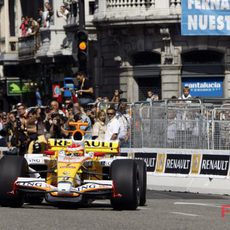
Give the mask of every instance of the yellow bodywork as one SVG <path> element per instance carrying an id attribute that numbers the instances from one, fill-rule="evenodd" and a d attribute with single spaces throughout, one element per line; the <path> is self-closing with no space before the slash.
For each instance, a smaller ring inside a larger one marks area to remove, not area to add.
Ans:
<path id="1" fill-rule="evenodd" d="M 56 186 L 60 182 L 70 182 L 75 188 L 79 185 L 76 179 L 76 174 L 82 180 L 99 180 L 103 179 L 101 174 L 103 173 L 103 168 L 99 161 L 102 157 L 94 156 L 94 153 L 103 153 L 109 156 L 109 157 L 115 155 L 119 154 L 119 142 L 117 141 L 110 142 L 91 140 L 84 140 L 84 152 L 81 156 L 76 156 L 69 154 L 67 148 L 72 145 L 74 141 L 70 139 L 49 139 L 48 142 L 49 146 L 49 150 L 56 152 L 54 155 L 50 156 L 51 160 L 48 165 L 48 169 L 52 169 L 56 168 L 54 172 L 50 172 L 47 174 L 46 183 L 52 185 Z M 82 169 L 84 169 L 84 165 L 83 165 L 85 161 L 90 162 L 90 167 L 87 167 L 87 171 L 91 172 L 95 172 L 95 174 L 84 174 Z M 90 152 L 93 155 L 88 156 Z M 52 195 L 56 195 L 53 192 Z M 77 196 L 77 194 L 74 195 Z"/>

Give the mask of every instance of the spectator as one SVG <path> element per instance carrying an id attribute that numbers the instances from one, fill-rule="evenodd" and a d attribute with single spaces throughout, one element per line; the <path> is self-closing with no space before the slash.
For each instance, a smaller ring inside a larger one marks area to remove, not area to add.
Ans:
<path id="1" fill-rule="evenodd" d="M 42 27 L 43 25 L 43 11 L 44 10 L 40 9 L 38 11 L 38 16 L 37 20 L 39 27 Z"/>
<path id="2" fill-rule="evenodd" d="M 22 16 L 21 19 L 21 23 L 20 27 L 21 31 L 21 36 L 25 37 L 26 36 L 27 36 L 28 20 L 27 22 L 24 16 Z"/>
<path id="3" fill-rule="evenodd" d="M 3 133 L 4 129 L 4 116 L 2 113 L 0 116 L 0 147 L 6 147 L 7 145 L 7 143 L 5 137 L 4 138 L 5 134 L 4 136 L 5 133 Z"/>
<path id="4" fill-rule="evenodd" d="M 57 113 L 63 116 L 65 116 L 64 112 L 63 111 L 59 109 L 59 103 L 57 101 L 53 100 L 53 102 L 52 100 L 50 104 L 51 108 L 51 112 L 50 110 L 51 114 L 53 113 Z"/>
<path id="5" fill-rule="evenodd" d="M 43 135 L 47 133 L 47 129 L 46 131 L 44 121 L 46 116 L 45 111 L 45 109 L 40 107 L 36 109 L 37 125 L 36 123 L 37 128 L 37 132 L 38 136 Z"/>
<path id="6" fill-rule="evenodd" d="M 15 127 L 11 140 L 11 146 L 14 146 L 19 148 L 19 153 L 20 155 L 24 155 L 26 153 L 29 140 L 27 133 L 26 126 L 26 108 L 24 104 L 20 103 L 19 102 L 16 106 L 17 110 L 17 114 L 15 123 Z"/>
<path id="7" fill-rule="evenodd" d="M 116 115 L 116 111 L 115 109 L 111 107 L 112 108 L 108 108 L 107 111 L 108 121 L 106 127 L 105 136 L 105 140 L 107 141 L 114 140 L 118 140 L 118 136 L 120 131 L 120 124 L 115 115 Z"/>
<path id="8" fill-rule="evenodd" d="M 7 142 L 7 146 L 9 146 L 10 148 L 11 144 L 11 140 L 13 135 L 16 128 L 16 117 L 14 112 L 10 112 L 8 115 L 8 120 L 4 128 L 5 129 L 5 133 Z"/>
<path id="9" fill-rule="evenodd" d="M 128 144 L 130 133 L 131 119 L 129 115 L 126 111 L 127 109 L 127 100 L 125 99 L 121 99 L 118 106 L 118 110 L 116 114 L 116 118 L 117 118 L 120 124 L 120 131 L 118 136 L 119 142 L 120 140 L 121 147 L 126 147 L 130 146 Z"/>
<path id="10" fill-rule="evenodd" d="M 61 106 L 63 107 L 62 110 L 66 115 L 68 117 L 69 116 L 72 111 L 73 113 L 73 103 L 71 99 L 72 98 L 66 97 L 63 105 Z"/>
<path id="11" fill-rule="evenodd" d="M 93 95 L 94 91 L 92 86 L 89 80 L 84 72 L 78 72 L 76 75 L 77 80 L 79 84 L 78 90 L 76 91 L 77 97 L 78 95 L 78 100 L 81 106 L 83 106 L 83 107 L 90 103 L 92 103 L 94 102 Z"/>
<path id="12" fill-rule="evenodd" d="M 30 109 L 27 113 L 26 126 L 27 134 L 30 139 L 30 141 L 37 139 L 37 112 L 35 108 Z"/>
<path id="13" fill-rule="evenodd" d="M 105 133 L 106 129 L 106 123 L 105 125 L 106 117 L 106 113 L 103 111 L 99 111 L 97 117 L 97 119 L 94 125 L 93 126 L 92 135 L 92 139 L 100 140 L 104 140 Z"/>
<path id="14" fill-rule="evenodd" d="M 187 86 L 186 85 L 183 89 L 183 93 L 180 99 L 186 100 L 193 97 L 191 95 L 190 92 L 190 88 Z"/>
<path id="15" fill-rule="evenodd" d="M 73 109 L 75 121 L 79 121 L 88 123 L 88 126 L 82 126 L 81 128 L 84 132 L 88 132 L 85 135 L 85 139 L 91 139 L 91 134 L 90 134 L 92 127 L 91 119 L 85 114 L 83 107 L 80 106 L 79 103 L 76 103 L 73 105 Z"/>
<path id="16" fill-rule="evenodd" d="M 53 11 L 53 10 L 50 3 L 48 2 L 46 2 L 45 5 L 45 11 L 43 13 L 43 27 L 45 27 L 49 28 L 50 26 L 50 22 L 52 21 Z"/>
<path id="17" fill-rule="evenodd" d="M 147 93 L 147 97 L 146 101 L 150 102 L 154 101 L 158 101 L 159 99 L 158 95 L 153 93 L 153 91 L 149 90 Z"/>
<path id="18" fill-rule="evenodd" d="M 176 145 L 176 139 L 177 127 L 176 112 L 173 110 L 168 110 L 167 117 L 168 124 L 167 125 L 167 147 L 173 148 L 174 147 L 179 147 L 177 146 Z"/>
<path id="19" fill-rule="evenodd" d="M 25 130 L 26 126 L 26 108 L 24 104 L 20 103 L 19 102 L 16 106 L 17 110 L 17 116 L 18 120 L 20 123 L 20 127 L 17 127 L 23 130 Z"/>
<path id="20" fill-rule="evenodd" d="M 94 111 L 93 108 L 86 108 L 85 111 L 86 115 L 90 118 L 92 126 L 95 122 L 96 116 Z"/>
<path id="21" fill-rule="evenodd" d="M 38 35 L 39 30 L 39 26 L 38 22 L 31 17 L 29 20 L 29 24 L 28 35 Z"/>
<path id="22" fill-rule="evenodd" d="M 111 100 L 111 102 L 118 103 L 120 102 L 120 95 L 123 94 L 123 91 L 116 89 L 114 92 L 113 96 Z"/>
<path id="23" fill-rule="evenodd" d="M 36 93 L 35 94 L 36 98 L 36 102 L 37 106 L 41 106 L 42 104 L 41 94 L 38 87 L 37 89 L 36 87 Z"/>
<path id="24" fill-rule="evenodd" d="M 70 12 L 69 11 L 63 4 L 57 12 L 57 17 L 61 17 L 64 18 L 65 21 L 67 21 L 69 17 Z"/>
<path id="25" fill-rule="evenodd" d="M 54 113 L 51 115 L 51 119 L 49 121 L 50 127 L 47 126 L 48 130 L 50 133 L 50 137 L 55 138 L 66 138 L 68 137 L 68 133 L 65 129 L 64 127 L 66 122 L 65 117 L 58 113 Z"/>

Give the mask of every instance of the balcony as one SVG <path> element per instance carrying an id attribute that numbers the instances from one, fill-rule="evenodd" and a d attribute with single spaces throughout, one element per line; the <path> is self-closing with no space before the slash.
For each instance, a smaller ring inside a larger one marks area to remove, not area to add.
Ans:
<path id="1" fill-rule="evenodd" d="M 18 54 L 19 60 L 22 59 L 33 59 L 36 52 L 38 48 L 39 44 L 36 44 L 36 39 L 35 35 L 29 35 L 31 36 L 27 36 L 18 38 Z"/>
<path id="2" fill-rule="evenodd" d="M 63 48 L 66 38 L 67 40 L 66 35 L 64 30 L 63 29 L 45 28 L 41 28 L 38 34 L 36 35 L 32 35 L 24 37 L 20 37 L 18 40 L 18 56 L 20 61 L 22 61 L 30 59 L 38 59 L 48 57 L 52 57 L 62 55 L 71 55 L 71 46 Z"/>
<path id="3" fill-rule="evenodd" d="M 181 0 L 99 0 L 98 3 L 98 7 L 96 12 L 94 16 L 94 22 L 97 23 L 103 22 L 113 24 L 124 24 L 127 22 L 132 24 L 132 21 L 134 24 L 139 23 L 153 23 L 155 20 L 155 23 L 164 22 L 165 20 L 173 22 L 178 22 L 179 18 L 181 14 Z"/>

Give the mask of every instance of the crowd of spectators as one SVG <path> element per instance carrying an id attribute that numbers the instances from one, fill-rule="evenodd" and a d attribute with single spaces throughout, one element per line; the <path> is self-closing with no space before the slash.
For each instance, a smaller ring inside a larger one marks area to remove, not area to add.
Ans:
<path id="1" fill-rule="evenodd" d="M 127 100 L 123 98 L 116 102 L 112 102 L 112 98 L 116 95 L 118 90 L 116 90 L 110 100 L 108 97 L 99 97 L 95 100 L 90 100 L 86 101 L 80 99 L 86 99 L 84 95 L 91 99 L 93 98 L 93 90 L 89 83 L 85 84 L 89 79 L 84 79 L 84 86 L 80 84 L 78 89 L 72 91 L 73 97 L 63 97 L 62 101 L 52 98 L 48 105 L 39 104 L 33 107 L 27 108 L 25 104 L 19 102 L 9 113 L 1 112 L 0 115 L 0 146 L 10 147 L 17 147 L 22 154 L 28 152 L 38 151 L 33 148 L 38 145 L 34 144 L 41 139 L 46 141 L 50 138 L 71 138 L 73 127 L 68 124 L 71 122 L 86 122 L 88 126 L 82 126 L 81 128 L 85 134 L 84 139 L 111 140 L 119 140 L 122 146 L 125 147 L 129 145 L 130 115 L 127 111 Z M 82 83 L 83 78 L 78 75 L 76 76 L 80 83 Z M 31 148 L 31 143 L 35 146 Z M 35 93 L 38 94 L 38 88 Z M 121 90 L 119 94 L 121 96 Z"/>
<path id="2" fill-rule="evenodd" d="M 51 6 L 49 2 L 46 2 L 45 5 L 45 10 L 41 9 L 43 8 L 38 9 L 38 14 L 37 18 L 35 18 L 28 16 L 22 16 L 21 19 L 21 23 L 20 27 L 21 31 L 21 36 L 23 37 L 33 35 L 38 35 L 40 27 L 47 28 L 49 27 L 52 20 L 53 12 L 52 6 Z"/>

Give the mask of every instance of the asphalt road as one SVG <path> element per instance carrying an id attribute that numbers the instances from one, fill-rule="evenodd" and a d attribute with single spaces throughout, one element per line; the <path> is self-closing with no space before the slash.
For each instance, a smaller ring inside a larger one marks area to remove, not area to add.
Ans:
<path id="1" fill-rule="evenodd" d="M 10 208 L 0 207 L 0 230 L 41 230 L 60 230 L 76 229 L 83 230 L 87 229 L 100 230 L 126 230 L 130 229 L 134 230 L 138 229 L 143 230 L 167 229 L 174 230 L 202 229 L 215 230 L 229 229 L 230 225 L 230 213 L 226 213 L 224 218 L 221 217 L 221 205 L 230 205 L 230 196 L 224 196 L 205 195 L 184 193 L 166 192 L 148 191 L 147 198 L 147 205 L 139 208 L 135 211 L 116 211 L 112 210 L 107 201 L 102 200 L 92 204 L 90 208 L 70 209 L 60 209 L 47 205 L 45 202 L 41 205 L 32 205 L 26 204 L 21 208 L 16 209 Z"/>

